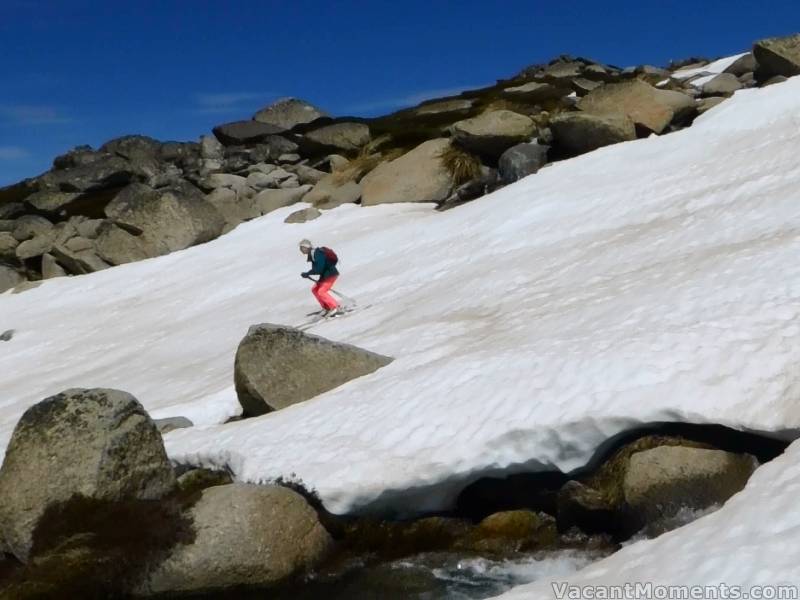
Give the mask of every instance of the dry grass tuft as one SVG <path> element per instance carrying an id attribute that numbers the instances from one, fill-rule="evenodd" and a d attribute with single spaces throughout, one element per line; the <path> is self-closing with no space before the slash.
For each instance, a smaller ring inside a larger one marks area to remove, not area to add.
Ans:
<path id="1" fill-rule="evenodd" d="M 439 156 L 444 166 L 450 173 L 456 186 L 478 178 L 481 174 L 481 162 L 476 156 L 457 146 L 450 144 Z"/>

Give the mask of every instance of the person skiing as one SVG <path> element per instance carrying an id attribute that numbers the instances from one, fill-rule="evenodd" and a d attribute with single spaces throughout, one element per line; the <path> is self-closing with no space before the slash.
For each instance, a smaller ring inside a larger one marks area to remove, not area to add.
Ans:
<path id="1" fill-rule="evenodd" d="M 338 261 L 336 254 L 330 249 L 326 247 L 315 248 L 309 239 L 303 239 L 299 244 L 300 251 L 307 256 L 307 261 L 313 265 L 310 270 L 301 273 L 302 278 L 309 278 L 313 275 L 319 276 L 312 288 L 312 293 L 322 307 L 320 314 L 326 317 L 331 317 L 343 313 L 338 303 L 333 297 L 330 292 L 339 275 L 336 265 Z"/>

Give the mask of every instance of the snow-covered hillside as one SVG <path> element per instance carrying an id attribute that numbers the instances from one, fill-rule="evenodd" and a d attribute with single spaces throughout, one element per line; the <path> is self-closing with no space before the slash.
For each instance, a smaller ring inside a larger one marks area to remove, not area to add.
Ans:
<path id="1" fill-rule="evenodd" d="M 444 508 L 465 484 L 483 474 L 509 470 L 572 469 L 583 465 L 601 442 L 621 431 L 652 421 L 710 422 L 790 436 L 799 429 L 800 363 L 800 203 L 800 77 L 783 84 L 741 92 L 682 132 L 614 146 L 546 168 L 538 174 L 456 210 L 437 214 L 427 205 L 342 206 L 305 225 L 282 224 L 289 208 L 252 221 L 208 245 L 82 277 L 55 279 L 20 295 L 0 295 L 0 330 L 16 328 L 14 339 L 0 344 L 0 446 L 5 446 L 24 408 L 67 387 L 116 387 L 133 393 L 155 417 L 187 415 L 197 426 L 166 435 L 167 450 L 175 461 L 229 466 L 240 480 L 256 481 L 293 475 L 317 490 L 330 510 L 399 511 Z M 299 324 L 315 305 L 300 272 L 306 267 L 295 243 L 304 237 L 335 247 L 341 258 L 341 290 L 371 306 L 359 314 L 319 325 L 313 332 L 396 357 L 392 365 L 310 401 L 258 418 L 218 426 L 239 411 L 231 375 L 236 346 L 253 322 Z"/>

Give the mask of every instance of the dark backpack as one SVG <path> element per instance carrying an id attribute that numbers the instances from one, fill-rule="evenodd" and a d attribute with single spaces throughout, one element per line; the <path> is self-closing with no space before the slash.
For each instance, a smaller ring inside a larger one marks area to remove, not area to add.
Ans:
<path id="1" fill-rule="evenodd" d="M 321 248 L 325 256 L 328 268 L 333 267 L 338 263 L 338 257 L 334 251 L 330 248 L 326 247 Z"/>

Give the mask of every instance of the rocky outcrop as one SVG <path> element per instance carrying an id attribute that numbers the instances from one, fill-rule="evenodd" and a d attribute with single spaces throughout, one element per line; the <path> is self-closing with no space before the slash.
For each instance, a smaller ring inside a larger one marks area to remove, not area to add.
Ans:
<path id="1" fill-rule="evenodd" d="M 628 117 L 617 115 L 598 115 L 579 113 L 561 114 L 549 123 L 553 134 L 553 144 L 558 151 L 568 156 L 572 156 L 589 152 L 601 147 L 631 140 L 636 139 L 636 132 L 634 124 Z"/>
<path id="2" fill-rule="evenodd" d="M 359 377 L 369 374 L 390 363 L 393 359 L 349 345 L 335 342 L 287 327 L 268 324 L 252 326 L 237 348 L 234 370 L 236 392 L 245 416 L 250 417 L 286 407 L 307 400 Z"/>
<path id="3" fill-rule="evenodd" d="M 135 398 L 122 391 L 103 389 L 72 389 L 42 401 L 27 410 L 18 422 L 6 452 L 0 475 L 0 539 L 4 544 L 4 549 L 22 561 L 26 561 L 31 550 L 33 533 L 39 520 L 48 508 L 78 495 L 95 500 L 157 499 L 172 491 L 175 485 L 175 476 L 167 458 L 161 437 L 155 425 Z"/>
<path id="4" fill-rule="evenodd" d="M 766 81 L 775 76 L 793 77 L 800 74 L 800 33 L 791 36 L 765 39 L 754 44 L 753 53 L 758 65 L 757 72 L 760 81 Z"/>
<path id="5" fill-rule="evenodd" d="M 754 457 L 744 454 L 734 454 L 720 450 L 669 446 L 663 446 L 635 453 L 630 459 L 625 475 L 623 485 L 625 500 L 643 522 L 650 522 L 672 516 L 682 508 L 700 509 L 724 502 L 743 488 L 759 463 Z"/>
<path id="6" fill-rule="evenodd" d="M 290 130 L 298 125 L 312 122 L 328 115 L 316 107 L 302 100 L 294 98 L 285 98 L 277 101 L 258 111 L 252 119 L 256 122 L 271 125 L 281 132 Z"/>
<path id="7" fill-rule="evenodd" d="M 531 118 L 508 110 L 497 110 L 484 113 L 476 117 L 455 123 L 451 129 L 454 143 L 491 161 L 496 161 L 503 152 L 517 143 L 530 141 L 536 130 L 535 124 Z"/>
<path id="8" fill-rule="evenodd" d="M 362 179 L 362 205 L 369 206 L 386 203 L 405 202 L 440 202 L 448 197 L 453 187 L 453 178 L 444 166 L 441 157 L 442 153 L 451 145 L 448 139 L 434 139 L 420 145 L 399 158 L 381 164 Z"/>
<path id="9" fill-rule="evenodd" d="M 106 216 L 118 226 L 132 232 L 140 238 L 142 250 L 149 256 L 155 256 L 182 249 L 211 240 L 220 234 L 224 225 L 224 219 L 217 209 L 206 200 L 198 189 L 187 183 L 159 189 L 154 189 L 143 184 L 132 184 L 120 192 L 105 209 Z"/>
<path id="10" fill-rule="evenodd" d="M 370 141 L 371 137 L 369 128 L 366 124 L 357 122 L 341 122 L 315 129 L 304 134 L 298 141 L 300 148 L 307 148 L 307 152 L 314 154 L 335 153 L 339 152 L 348 153 L 356 152 Z"/>
<path id="11" fill-rule="evenodd" d="M 139 590 L 140 594 L 207 592 L 245 586 L 269 586 L 303 574 L 320 564 L 332 548 L 332 539 L 320 522 L 315 512 L 301 495 L 284 487 L 233 484 L 206 488 L 190 513 L 196 535 L 194 543 L 177 546 L 165 561 L 154 570 Z"/>
<path id="12" fill-rule="evenodd" d="M 236 145 L 255 144 L 267 141 L 276 134 L 285 130 L 275 125 L 251 120 L 246 120 L 227 123 L 219 125 L 213 128 L 213 133 L 220 142 L 225 145 Z"/>
<path id="13" fill-rule="evenodd" d="M 690 118 L 695 111 L 695 101 L 689 96 L 681 92 L 669 90 L 660 90 L 640 80 L 632 81 L 604 86 L 593 91 L 579 101 L 578 108 L 587 113 L 600 116 L 627 116 L 634 124 L 651 132 L 662 133 L 673 122 L 681 123 Z"/>
<path id="14" fill-rule="evenodd" d="M 529 175 L 534 174 L 546 164 L 549 147 L 535 143 L 522 143 L 511 147 L 502 154 L 498 162 L 499 176 L 503 183 L 510 184 Z"/>

